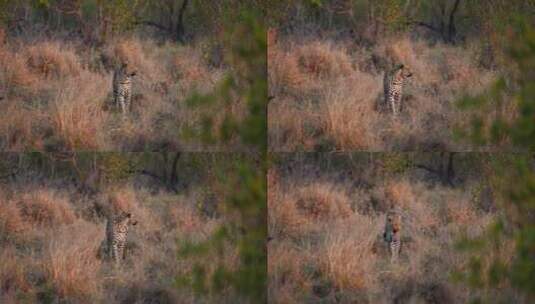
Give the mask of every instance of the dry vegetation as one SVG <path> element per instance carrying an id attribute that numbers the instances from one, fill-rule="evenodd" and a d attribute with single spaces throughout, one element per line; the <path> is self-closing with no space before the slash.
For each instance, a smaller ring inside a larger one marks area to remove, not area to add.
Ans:
<path id="1" fill-rule="evenodd" d="M 268 75 L 270 95 L 274 97 L 268 107 L 269 143 L 271 151 L 309 151 L 340 150 L 399 151 L 403 150 L 464 151 L 471 149 L 468 145 L 454 141 L 452 136 L 453 126 L 468 123 L 467 115 L 455 107 L 455 101 L 465 94 L 470 95 L 480 93 L 491 84 L 496 77 L 496 71 L 485 67 L 485 54 L 476 42 L 472 45 L 454 46 L 441 43 L 430 44 L 423 39 L 418 39 L 407 34 L 375 41 L 372 45 L 358 44 L 350 37 L 327 38 L 317 35 L 312 38 L 302 34 L 277 35 L 276 29 L 269 32 L 268 47 Z M 413 76 L 405 86 L 402 114 L 396 121 L 383 107 L 383 75 L 385 68 L 393 63 L 402 63 L 412 70 Z M 513 113 L 512 109 L 503 109 L 504 118 Z"/>
<path id="2" fill-rule="evenodd" d="M 466 303 L 475 292 L 451 280 L 452 271 L 465 269 L 469 257 L 456 249 L 455 244 L 462 235 L 479 236 L 497 216 L 492 190 L 485 186 L 486 182 L 470 168 L 481 155 L 464 155 L 457 159 L 454 187 L 444 185 L 432 174 L 420 169 L 411 169 L 401 173 L 396 173 L 384 166 L 384 161 L 392 156 L 367 156 L 363 153 L 359 156 L 346 154 L 335 156 L 279 154 L 268 174 L 268 224 L 271 240 L 268 244 L 269 299 L 271 303 Z M 394 205 L 402 210 L 402 250 L 399 264 L 391 265 L 386 243 L 382 240 L 386 211 Z M 509 300 L 516 298 L 504 288 L 498 292 Z M 422 155 L 420 162 L 432 161 L 432 156 Z M 504 254 L 511 256 L 513 251 Z"/>
<path id="3" fill-rule="evenodd" d="M 191 288 L 175 284 L 175 278 L 191 276 L 193 261 L 205 264 L 208 274 L 222 264 L 232 270 L 238 262 L 237 249 L 227 248 L 224 256 L 205 255 L 201 257 L 185 257 L 178 254 L 185 241 L 196 243 L 206 240 L 223 223 L 222 215 L 207 214 L 201 207 L 213 191 L 210 182 L 202 181 L 176 195 L 161 189 L 149 179 L 139 177 L 126 184 L 113 186 L 96 195 L 84 194 L 66 179 L 51 179 L 39 183 L 29 174 L 26 179 L 19 177 L 18 181 L 0 185 L 0 303 L 204 303 L 208 302 L 227 303 L 240 303 L 238 297 L 225 290 L 216 297 L 209 295 L 196 295 Z M 113 270 L 107 260 L 103 258 L 100 246 L 105 234 L 105 213 L 114 208 L 130 211 L 139 223 L 131 228 L 127 245 L 128 258 L 120 268 Z"/>
<path id="4" fill-rule="evenodd" d="M 203 109 L 187 106 L 186 99 L 194 92 L 207 92 L 212 90 L 227 70 L 222 61 L 214 61 L 214 42 L 200 38 L 186 45 L 179 45 L 175 43 L 158 43 L 150 39 L 126 35 L 100 47 L 88 46 L 80 41 L 34 37 L 30 38 L 6 37 L 1 34 L 0 55 L 0 102 L 3 110 L 0 116 L 0 150 L 9 151 L 36 150 L 45 151 L 72 150 L 119 150 L 130 151 L 170 149 L 175 150 L 205 150 L 226 149 L 220 146 L 203 146 L 197 141 L 184 139 L 187 131 L 200 129 Z M 113 105 L 111 86 L 113 68 L 120 62 L 127 60 L 138 73 L 133 83 L 133 111 L 125 120 Z M 240 117 L 244 109 L 238 103 L 231 106 L 228 110 Z M 220 114 L 212 113 L 215 117 Z"/>

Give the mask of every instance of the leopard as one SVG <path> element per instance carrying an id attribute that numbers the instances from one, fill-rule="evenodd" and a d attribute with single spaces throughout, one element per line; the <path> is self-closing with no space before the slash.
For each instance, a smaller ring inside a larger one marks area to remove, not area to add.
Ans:
<path id="1" fill-rule="evenodd" d="M 394 117 L 397 117 L 401 111 L 402 107 L 403 93 L 403 88 L 405 81 L 409 78 L 413 76 L 412 72 L 408 67 L 403 64 L 398 64 L 393 69 L 385 71 L 384 76 L 383 82 L 384 86 L 384 104 L 390 108 Z"/>
<path id="2" fill-rule="evenodd" d="M 137 225 L 138 221 L 132 218 L 132 214 L 127 212 L 122 211 L 118 213 L 108 216 L 106 226 L 106 237 L 105 244 L 108 258 L 116 264 L 120 264 L 122 260 L 126 259 L 126 245 L 129 228 L 131 225 L 133 226 Z"/>
<path id="3" fill-rule="evenodd" d="M 399 211 L 391 209 L 387 212 L 385 225 L 385 229 L 383 235 L 384 240 L 387 244 L 390 252 L 391 263 L 397 263 L 400 255 L 402 243 L 401 242 L 401 215 Z"/>
<path id="4" fill-rule="evenodd" d="M 137 71 L 131 70 L 127 61 L 123 61 L 121 65 L 114 70 L 112 85 L 113 87 L 113 97 L 115 105 L 119 108 L 123 114 L 127 114 L 130 110 L 132 97 L 132 87 L 133 77 L 137 75 Z"/>

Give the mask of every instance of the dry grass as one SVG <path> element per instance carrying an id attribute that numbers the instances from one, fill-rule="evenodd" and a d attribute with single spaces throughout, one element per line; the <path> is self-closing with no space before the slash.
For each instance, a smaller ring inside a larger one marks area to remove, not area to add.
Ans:
<path id="1" fill-rule="evenodd" d="M 100 48 L 89 48 L 76 41 L 48 40 L 29 40 L 7 37 L 7 43 L 0 45 L 0 93 L 4 110 L 0 115 L 0 149 L 11 151 L 36 150 L 157 150 L 163 147 L 180 148 L 184 150 L 198 150 L 202 143 L 193 140 L 185 142 L 183 136 L 187 128 L 200 128 L 203 110 L 185 105 L 185 100 L 195 91 L 210 92 L 228 70 L 223 67 L 214 67 L 203 59 L 202 49 L 195 44 L 180 46 L 170 43 L 159 45 L 149 39 L 123 37 Z M 113 104 L 111 88 L 112 74 L 114 67 L 127 60 L 130 69 L 138 71 L 133 86 L 133 111 L 127 119 L 123 119 Z M 229 110 L 238 115 L 245 115 L 245 108 L 236 102 Z M 226 149 L 219 146 L 205 146 L 204 149 Z"/>
<path id="2" fill-rule="evenodd" d="M 318 258 L 322 273 L 324 273 L 327 279 L 340 289 L 363 290 L 371 289 L 375 287 L 377 277 L 370 275 L 375 269 L 378 256 L 372 250 L 377 234 L 380 234 L 382 227 L 379 221 L 363 216 L 357 214 L 348 220 L 343 221 L 337 220 L 333 225 L 326 233 L 322 251 Z"/>
<path id="3" fill-rule="evenodd" d="M 61 299 L 69 299 L 77 301 L 91 303 L 91 298 L 100 293 L 98 289 L 103 287 L 99 282 L 100 278 L 99 274 L 101 265 L 101 261 L 97 259 L 95 254 L 104 230 L 84 221 L 79 221 L 66 228 L 61 229 L 56 237 L 50 240 L 44 257 L 42 261 L 42 267 L 51 283 L 55 294 Z"/>
<path id="4" fill-rule="evenodd" d="M 283 235 L 298 236 L 316 231 L 322 228 L 317 225 L 327 218 L 347 218 L 352 212 L 349 205 L 347 196 L 343 192 L 339 194 L 340 189 L 328 184 L 317 183 L 298 187 L 293 192 L 285 194 L 276 192 L 279 187 L 270 187 L 270 192 L 277 196 L 269 198 L 268 205 L 270 224 L 270 228 L 273 235 Z"/>
<path id="5" fill-rule="evenodd" d="M 315 78 L 319 80 L 324 79 L 330 79 L 349 75 L 352 70 L 350 57 L 348 55 L 343 49 L 335 48 L 332 44 L 318 41 L 314 41 L 300 46 L 296 51 L 296 55 L 298 59 L 299 67 L 302 72 L 310 77 Z"/>
<path id="6" fill-rule="evenodd" d="M 348 39 L 335 41 L 317 39 L 305 40 L 291 35 L 269 39 L 268 51 L 268 76 L 270 95 L 275 97 L 268 107 L 269 141 L 271 151 L 320 150 L 360 150 L 383 151 L 448 149 L 461 151 L 472 148 L 463 143 L 453 141 L 452 126 L 466 122 L 466 114 L 456 108 L 455 101 L 466 94 L 478 94 L 490 85 L 495 77 L 495 71 L 479 68 L 474 48 L 439 44 L 431 46 L 423 41 L 411 39 L 405 36 L 386 39 L 377 43 L 373 48 L 361 47 Z M 382 104 L 383 86 L 383 72 L 390 63 L 403 63 L 412 70 L 413 76 L 405 87 L 403 114 L 395 121 Z M 515 111 L 512 107 L 504 110 L 507 116 Z"/>
<path id="7" fill-rule="evenodd" d="M 27 63 L 28 67 L 35 73 L 43 77 L 55 77 L 59 78 L 61 77 L 78 76 L 82 68 L 78 60 L 78 57 L 73 49 L 62 49 L 62 45 L 58 42 L 48 42 L 42 42 L 29 46 L 27 50 L 26 49 Z"/>
<path id="8" fill-rule="evenodd" d="M 107 86 L 109 78 L 103 78 L 96 74 L 84 71 L 80 77 L 71 81 L 65 83 L 65 88 L 57 93 L 51 103 L 49 115 L 53 133 L 57 139 L 56 146 L 63 144 L 59 149 L 76 150 L 80 150 L 85 149 L 96 150 L 106 145 L 105 139 L 100 131 L 101 126 L 105 124 L 105 122 L 109 115 L 101 110 L 102 106 L 99 101 L 105 99 L 107 94 L 102 88 Z"/>
<path id="9" fill-rule="evenodd" d="M 31 285 L 27 282 L 25 274 L 29 265 L 30 260 L 21 258 L 18 256 L 14 247 L 2 247 L 0 253 L 0 258 L 2 262 L 0 265 L 0 301 L 7 303 L 16 303 L 16 295 L 18 291 L 27 292 L 31 290 Z"/>
<path id="10" fill-rule="evenodd" d="M 268 176 L 268 222 L 269 234 L 273 238 L 268 244 L 269 295 L 271 303 L 308 302 L 372 303 L 390 303 L 399 301 L 411 303 L 461 303 L 467 301 L 469 294 L 462 286 L 453 284 L 450 280 L 450 271 L 457 269 L 468 262 L 467 256 L 455 249 L 455 241 L 464 233 L 474 236 L 481 235 L 497 215 L 482 210 L 469 194 L 472 188 L 477 186 L 477 182 L 451 187 L 446 187 L 431 181 L 417 172 L 409 172 L 404 175 L 367 175 L 366 169 L 356 169 L 351 178 L 342 172 L 308 164 L 293 164 L 291 170 L 283 171 L 276 166 L 270 169 Z M 397 207 L 402 214 L 401 235 L 403 245 L 399 265 L 391 265 L 388 249 L 382 238 L 387 209 Z"/>
<path id="11" fill-rule="evenodd" d="M 2 201 L 0 205 L 0 230 L 2 238 L 6 238 L 15 237 L 23 232 L 28 229 L 30 225 L 26 222 L 23 219 L 16 204 L 12 202 L 8 201 Z"/>
<path id="12" fill-rule="evenodd" d="M 22 194 L 18 204 L 21 216 L 29 223 L 36 226 L 55 227 L 62 225 L 67 225 L 72 224 L 75 218 L 75 214 L 69 205 L 68 199 L 54 192 L 39 189 L 37 190 Z"/>
<path id="13" fill-rule="evenodd" d="M 24 185 L 12 183 L 0 190 L 0 294 L 0 303 L 36 302 L 97 303 L 146 303 L 209 302 L 232 301 L 234 294 L 229 292 L 216 299 L 194 294 L 190 287 L 178 288 L 173 282 L 177 276 L 189 276 L 195 261 L 207 266 L 207 274 L 212 274 L 222 262 L 228 269 L 233 269 L 240 261 L 235 248 L 225 248 L 225 254 L 222 258 L 215 253 L 200 257 L 185 257 L 178 254 L 181 244 L 186 240 L 195 243 L 205 240 L 222 224 L 222 218 L 206 217 L 198 207 L 199 192 L 207 190 L 195 187 L 180 195 L 163 192 L 154 193 L 147 188 L 128 184 L 110 187 L 94 197 L 84 197 L 72 187 L 46 185 L 42 186 L 31 183 Z M 130 212 L 139 223 L 130 229 L 127 245 L 128 257 L 119 269 L 113 269 L 108 261 L 103 258 L 100 247 L 105 235 L 105 214 L 100 211 L 113 208 Z"/>

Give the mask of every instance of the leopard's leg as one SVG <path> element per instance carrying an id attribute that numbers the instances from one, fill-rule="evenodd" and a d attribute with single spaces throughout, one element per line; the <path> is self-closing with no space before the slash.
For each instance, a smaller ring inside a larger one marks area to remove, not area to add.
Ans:
<path id="1" fill-rule="evenodd" d="M 125 103 L 126 111 L 129 112 L 131 111 L 131 101 L 132 97 L 131 90 L 127 90 L 129 91 L 125 92 Z"/>
<path id="2" fill-rule="evenodd" d="M 401 106 L 402 108 L 402 95 L 403 97 L 401 90 L 398 94 L 397 99 L 396 97 L 397 103 L 397 112 L 400 113 L 402 109 Z"/>
<path id="3" fill-rule="evenodd" d="M 122 259 L 125 260 L 126 258 L 126 241 L 122 246 L 121 250 L 122 254 Z"/>
<path id="4" fill-rule="evenodd" d="M 389 244 L 391 245 L 391 263 L 396 263 L 398 259 L 398 253 L 397 248 L 394 244 L 394 243 Z"/>
<path id="5" fill-rule="evenodd" d="M 392 114 L 395 116 L 397 116 L 396 98 L 396 97 L 394 93 L 391 93 L 389 98 L 390 104 L 392 110 Z"/>
<path id="6" fill-rule="evenodd" d="M 394 116 L 398 116 L 400 112 L 400 96 L 398 93 L 394 93 L 392 98 L 392 102 L 393 112 Z"/>
<path id="7" fill-rule="evenodd" d="M 116 99 L 117 101 L 116 103 L 117 105 L 120 109 L 122 113 L 125 113 L 125 99 L 123 94 L 119 93 Z"/>
<path id="8" fill-rule="evenodd" d="M 119 264 L 120 260 L 121 246 L 119 242 L 114 242 L 112 248 L 112 261 L 117 265 Z"/>
<path id="9" fill-rule="evenodd" d="M 391 263 L 397 263 L 399 257 L 401 246 L 401 241 L 398 232 L 396 232 L 392 237 L 392 239 L 390 243 L 391 255 Z"/>
<path id="10" fill-rule="evenodd" d="M 127 103 L 126 96 L 122 96 L 121 99 L 121 109 L 123 114 L 126 114 L 128 110 L 127 107 Z"/>

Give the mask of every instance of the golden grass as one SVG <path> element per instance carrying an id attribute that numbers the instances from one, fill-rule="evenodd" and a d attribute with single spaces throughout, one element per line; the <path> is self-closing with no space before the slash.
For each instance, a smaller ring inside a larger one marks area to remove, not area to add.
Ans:
<path id="1" fill-rule="evenodd" d="M 268 245 L 268 266 L 269 275 L 268 282 L 269 286 L 268 290 L 270 302 L 277 303 L 294 303 L 299 302 L 300 297 L 313 287 L 313 279 L 311 274 L 306 272 L 306 266 L 314 261 L 314 254 L 310 252 L 306 252 L 300 248 L 284 242 L 270 242 Z"/>
<path id="2" fill-rule="evenodd" d="M 376 277 L 371 275 L 375 270 L 375 264 L 379 258 L 371 251 L 377 235 L 380 234 L 382 227 L 378 221 L 364 216 L 356 215 L 345 221 L 337 220 L 327 232 L 322 254 L 318 258 L 318 262 L 323 272 L 329 280 L 335 284 L 338 288 L 345 289 L 362 290 L 374 288 Z"/>
<path id="3" fill-rule="evenodd" d="M 381 140 L 375 133 L 376 125 L 380 115 L 374 110 L 375 104 L 375 100 L 373 96 L 379 93 L 378 79 L 364 74 L 358 74 L 344 81 L 338 85 L 327 89 L 326 98 L 330 102 L 323 104 L 324 108 L 322 112 L 325 113 L 325 123 L 326 129 L 324 133 L 326 136 L 333 139 L 336 149 L 346 151 L 354 149 L 379 148 L 381 144 Z M 355 92 L 367 92 L 368 96 L 355 95 Z"/>
<path id="4" fill-rule="evenodd" d="M 270 229 L 270 233 L 277 235 L 283 235 L 296 236 L 319 229 L 318 224 L 328 218 L 345 218 L 351 215 L 352 211 L 348 203 L 348 199 L 346 195 L 342 193 L 337 193 L 339 189 L 330 185 L 319 183 L 298 187 L 293 192 L 286 194 L 277 192 L 280 188 L 276 187 L 268 192 L 276 194 L 270 194 L 268 204 Z"/>
<path id="5" fill-rule="evenodd" d="M 404 295 L 416 301 L 424 301 L 422 294 L 449 299 L 454 302 L 465 302 L 469 296 L 461 286 L 452 284 L 449 280 L 450 271 L 467 263 L 467 256 L 456 250 L 454 244 L 462 232 L 474 237 L 482 234 L 496 216 L 480 209 L 464 187 L 447 187 L 414 180 L 414 177 L 390 176 L 369 176 L 364 172 L 354 174 L 365 177 L 371 188 L 360 188 L 339 174 L 326 170 L 305 165 L 292 167 L 291 173 L 282 173 L 274 167 L 268 172 L 268 230 L 272 239 L 268 244 L 269 301 L 277 303 L 312 301 L 317 302 L 337 298 L 342 302 L 362 301 L 388 303 Z M 401 235 L 403 244 L 399 265 L 391 265 L 388 248 L 382 238 L 387 210 L 392 207 L 398 208 L 402 214 Z M 320 173 L 310 182 L 308 177 L 317 175 L 316 169 Z M 410 281 L 413 287 L 408 287 Z"/>
<path id="6" fill-rule="evenodd" d="M 8 50 L 3 46 L 0 50 L 0 57 L 2 64 L 0 68 L 2 72 L 2 81 L 8 89 L 12 87 L 18 87 L 26 89 L 30 87 L 35 84 L 38 80 L 37 76 L 31 72 L 24 55 L 25 54 L 15 53 Z"/>
<path id="7" fill-rule="evenodd" d="M 187 128 L 199 129 L 204 111 L 210 114 L 210 109 L 195 109 L 183 103 L 194 91 L 210 92 L 227 71 L 226 67 L 212 67 L 201 57 L 201 50 L 195 45 L 179 46 L 172 44 L 157 45 L 154 41 L 132 37 L 127 39 L 123 37 L 100 48 L 88 48 L 77 43 L 58 40 L 35 41 L 11 39 L 5 44 L 0 46 L 0 91 L 4 111 L 0 114 L 0 148 L 10 151 L 33 150 L 129 150 L 160 149 L 164 146 L 196 151 L 201 144 L 195 140 L 185 143 L 182 137 Z M 137 71 L 133 86 L 132 112 L 127 118 L 123 118 L 113 104 L 111 83 L 113 70 L 120 62 L 129 61 L 129 69 Z M 227 109 L 239 117 L 245 116 L 245 106 L 237 101 Z M 212 114 L 222 117 L 225 112 L 218 109 Z"/>
<path id="8" fill-rule="evenodd" d="M 37 190 L 22 194 L 17 204 L 21 215 L 25 220 L 33 225 L 53 227 L 72 224 L 75 219 L 75 215 L 69 204 L 68 200 L 64 197 L 54 192 L 47 191 L 43 189 L 37 189 Z"/>
<path id="9" fill-rule="evenodd" d="M 26 280 L 25 272 L 29 263 L 28 259 L 23 259 L 17 256 L 16 249 L 12 247 L 3 247 L 0 251 L 0 259 L 3 263 L 0 263 L 0 301 L 2 297 L 12 295 L 14 299 L 17 291 L 27 292 L 31 290 L 31 285 Z"/>
<path id="10" fill-rule="evenodd" d="M 406 36 L 388 38 L 380 41 L 371 49 L 363 48 L 348 40 L 338 40 L 334 42 L 325 39 L 303 40 L 292 36 L 272 38 L 268 47 L 268 70 L 269 94 L 275 98 L 268 106 L 268 130 L 270 151 L 321 150 L 369 150 L 373 151 L 408 150 L 465 150 L 470 148 L 466 143 L 454 142 L 452 134 L 452 126 L 466 122 L 466 114 L 456 108 L 455 101 L 466 94 L 473 95 L 481 92 L 490 85 L 495 78 L 496 72 L 479 67 L 473 50 L 467 47 L 438 44 L 431 46 L 424 41 L 412 39 Z M 383 105 L 383 70 L 391 63 L 403 63 L 414 73 L 404 88 L 404 101 L 401 118 L 394 120 Z M 504 110 L 504 115 L 508 117 L 516 110 L 512 107 Z"/>
<path id="11" fill-rule="evenodd" d="M 76 150 L 87 149 L 96 150 L 106 145 L 100 130 L 108 117 L 107 113 L 102 111 L 102 102 L 106 97 L 107 92 L 101 89 L 108 87 L 109 78 L 104 78 L 92 73 L 84 72 L 80 77 L 65 84 L 64 89 L 58 92 L 52 102 L 50 109 L 50 119 L 54 134 L 65 144 L 67 150 Z"/>
<path id="12" fill-rule="evenodd" d="M 296 53 L 301 71 L 310 77 L 322 79 L 329 78 L 335 78 L 348 75 L 352 70 L 351 63 L 351 59 L 343 49 L 335 48 L 332 44 L 318 41 L 313 41 L 299 46 Z"/>
<path id="13" fill-rule="evenodd" d="M 27 63 L 29 68 L 35 72 L 35 73 L 44 77 L 63 77 L 72 76 L 76 77 L 80 72 L 82 68 L 78 60 L 78 57 L 72 49 L 63 49 L 61 44 L 57 42 L 44 41 L 30 46 L 26 49 L 27 55 Z"/>
<path id="14" fill-rule="evenodd" d="M 70 226 L 59 231 L 59 235 L 57 235 L 49 242 L 47 251 L 42 263 L 43 269 L 53 285 L 55 292 L 60 299 L 70 299 L 86 303 L 90 303 L 94 301 L 93 296 L 98 294 L 101 287 L 99 280 L 99 273 L 101 262 L 97 258 L 95 254 L 102 235 L 102 229 L 97 229 L 94 225 L 80 221 Z"/>
<path id="15" fill-rule="evenodd" d="M 10 192 L 0 191 L 0 293 L 0 302 L 5 303 L 18 302 L 24 299 L 30 302 L 45 301 L 87 303 L 107 302 L 112 303 L 137 302 L 177 302 L 181 300 L 210 302 L 231 301 L 235 295 L 231 291 L 215 299 L 194 294 L 189 287 L 179 288 L 172 283 L 178 275 L 189 277 L 195 261 L 205 265 L 207 273 L 212 275 L 221 263 L 228 269 L 234 269 L 240 262 L 237 248 L 231 245 L 225 246 L 223 257 L 216 252 L 203 256 L 184 257 L 178 254 L 180 244 L 186 240 L 196 243 L 206 240 L 224 223 L 222 218 L 207 217 L 196 207 L 201 190 L 195 186 L 190 188 L 187 194 L 176 195 L 165 192 L 154 193 L 143 187 L 135 187 L 130 184 L 108 188 L 94 200 L 83 197 L 71 187 L 60 188 L 38 186 L 31 183 L 25 186 L 12 184 L 8 185 Z M 95 210 L 86 212 L 97 206 L 91 204 L 99 201 L 105 209 L 115 207 L 132 213 L 138 224 L 130 229 L 127 244 L 127 258 L 121 267 L 114 269 L 102 255 L 99 248 L 105 237 L 105 217 Z"/>
<path id="16" fill-rule="evenodd" d="M 35 127 L 42 119 L 41 113 L 38 111 L 33 111 L 26 108 L 22 105 L 18 103 L 13 103 L 6 105 L 5 109 L 0 116 L 0 138 L 2 138 L 2 145 L 4 149 L 10 150 L 19 151 L 32 147 L 41 150 L 43 149 L 43 141 L 41 135 L 42 130 L 38 132 Z"/>
<path id="17" fill-rule="evenodd" d="M 327 217 L 343 218 L 349 216 L 352 212 L 347 201 L 347 197 L 340 189 L 334 188 L 328 185 L 320 183 L 314 183 L 297 189 L 296 188 L 297 195 L 296 202 L 296 206 L 300 213 L 306 217 L 308 217 L 321 220 Z"/>
<path id="18" fill-rule="evenodd" d="M 5 200 L 5 198 L 1 198 L 0 205 L 0 230 L 2 237 L 7 238 L 19 235 L 31 227 L 24 220 L 16 204 L 13 202 Z"/>

